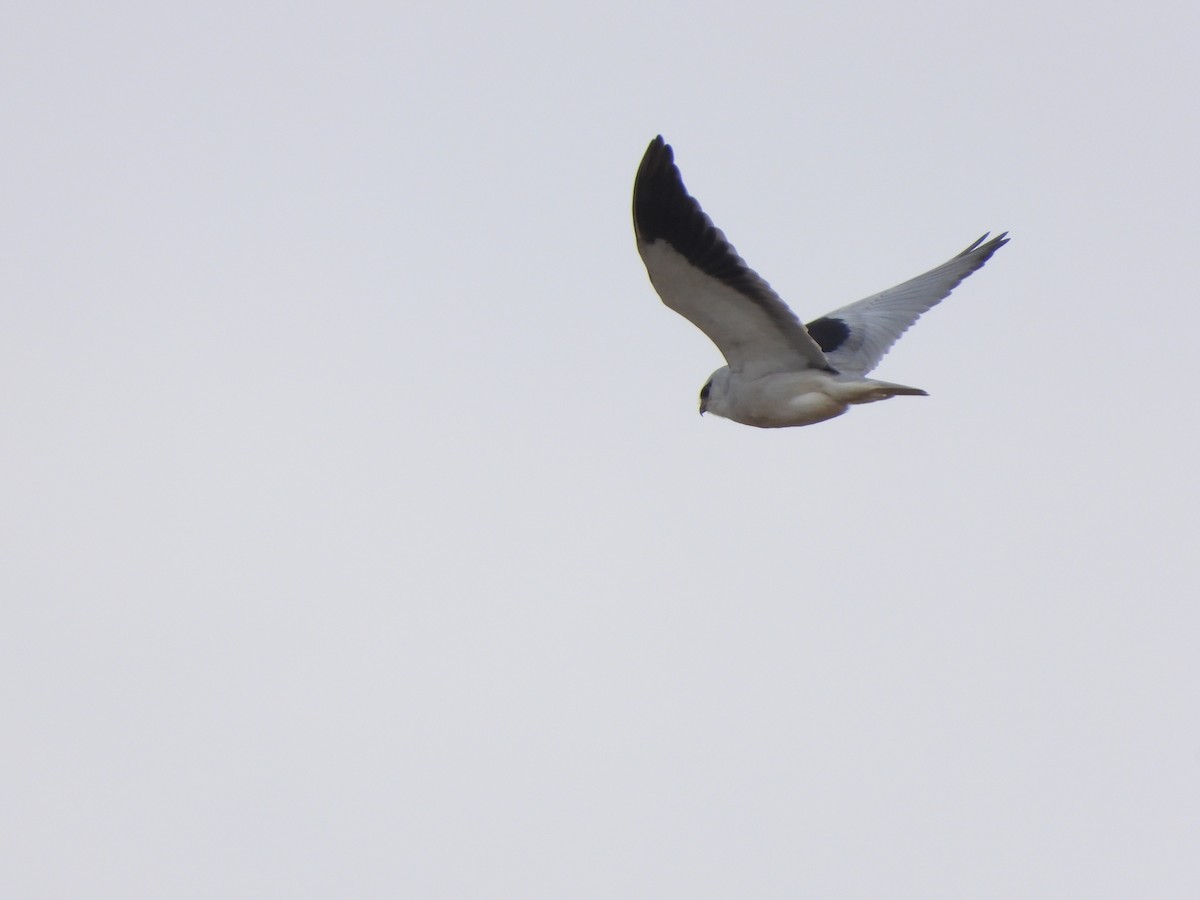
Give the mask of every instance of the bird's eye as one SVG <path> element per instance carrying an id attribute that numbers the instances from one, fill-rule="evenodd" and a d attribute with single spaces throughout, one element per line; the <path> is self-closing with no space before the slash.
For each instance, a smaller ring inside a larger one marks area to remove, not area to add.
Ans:
<path id="1" fill-rule="evenodd" d="M 700 401 L 703 403 L 707 401 L 711 392 L 712 382 L 708 381 L 702 388 L 700 394 Z"/>

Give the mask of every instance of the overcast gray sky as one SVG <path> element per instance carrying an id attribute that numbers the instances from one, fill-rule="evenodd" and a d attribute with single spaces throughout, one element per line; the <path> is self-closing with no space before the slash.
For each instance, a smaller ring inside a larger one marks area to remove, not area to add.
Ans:
<path id="1" fill-rule="evenodd" d="M 0 420 L 4 469 L 0 649 L 0 893 L 7 897 L 822 898 L 1200 897 L 1200 694 L 1197 441 L 1198 19 L 1195 3 L 791 4 L 618 2 L 601 5 L 392 3 L 24 4 L 7 9 L 1 31 Z M 697 393 L 721 357 L 700 332 L 660 304 L 635 253 L 628 213 L 633 174 L 647 142 L 660 131 L 674 145 L 686 182 L 746 258 L 807 319 L 927 270 L 989 230 L 1011 230 L 1012 242 L 902 339 L 877 375 L 928 390 L 809 428 L 762 432 L 696 413 Z"/>

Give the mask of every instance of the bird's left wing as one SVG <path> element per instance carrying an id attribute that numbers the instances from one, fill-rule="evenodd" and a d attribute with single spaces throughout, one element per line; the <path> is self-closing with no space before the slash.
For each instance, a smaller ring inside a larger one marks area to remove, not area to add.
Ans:
<path id="1" fill-rule="evenodd" d="M 861 376 L 872 370 L 895 342 L 920 316 L 948 296 L 959 283 L 986 263 L 993 253 L 1008 242 L 1007 232 L 989 240 L 987 233 L 962 252 L 945 263 L 904 283 L 841 308 L 807 324 L 807 330 L 820 345 L 830 362 L 839 372 Z"/>
<path id="2" fill-rule="evenodd" d="M 665 304 L 695 324 L 716 344 L 733 370 L 749 374 L 812 368 L 829 369 L 829 362 L 803 325 L 763 279 L 750 269 L 684 186 L 670 146 L 659 136 L 650 144 L 639 167 L 634 186 L 633 215 L 637 246 L 651 281 Z"/>

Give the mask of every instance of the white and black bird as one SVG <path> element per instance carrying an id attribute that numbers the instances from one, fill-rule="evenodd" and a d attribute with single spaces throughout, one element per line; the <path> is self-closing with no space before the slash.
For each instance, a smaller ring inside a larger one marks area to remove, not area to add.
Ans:
<path id="1" fill-rule="evenodd" d="M 804 325 L 761 277 L 750 269 L 684 186 L 670 146 L 659 135 L 650 144 L 638 169 L 633 192 L 633 216 L 637 246 L 653 285 L 665 304 L 695 324 L 716 344 L 728 363 L 711 376 L 700 392 L 700 413 L 710 412 L 743 424 L 766 428 L 811 425 L 843 414 L 850 406 L 906 395 L 926 395 L 921 389 L 866 378 L 900 335 L 1008 242 L 1005 233 L 989 240 L 986 234 L 951 260 L 902 284 L 843 307 Z"/>

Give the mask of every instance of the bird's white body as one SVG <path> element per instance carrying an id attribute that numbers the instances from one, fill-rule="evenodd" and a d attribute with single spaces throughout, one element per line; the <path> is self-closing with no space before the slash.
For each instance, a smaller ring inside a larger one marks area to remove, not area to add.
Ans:
<path id="1" fill-rule="evenodd" d="M 850 406 L 874 402 L 900 395 L 926 395 L 924 390 L 865 378 L 847 377 L 813 369 L 770 373 L 750 378 L 739 375 L 726 366 L 713 373 L 707 394 L 701 401 L 701 412 L 709 412 L 746 425 L 769 428 L 810 425 L 836 417 L 847 411 Z"/>
<path id="2" fill-rule="evenodd" d="M 715 372 L 701 392 L 700 409 L 748 425 L 767 428 L 809 425 L 839 416 L 850 407 L 903 395 L 924 396 L 922 389 L 866 378 L 900 335 L 1008 241 L 1004 234 L 985 242 L 987 234 L 947 262 L 904 283 L 841 308 L 804 326 L 763 279 L 750 269 L 685 188 L 671 149 L 659 136 L 648 147 L 635 180 L 633 208 L 636 243 L 654 287 L 666 305 L 691 321 L 719 347 L 728 364 Z"/>

